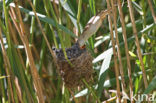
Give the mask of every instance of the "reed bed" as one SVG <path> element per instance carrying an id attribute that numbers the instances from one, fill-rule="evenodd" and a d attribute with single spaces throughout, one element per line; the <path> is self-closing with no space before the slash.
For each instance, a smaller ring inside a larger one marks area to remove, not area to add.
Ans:
<path id="1" fill-rule="evenodd" d="M 140 0 L 134 1 L 128 0 L 124 1 L 120 0 L 6 0 L 0 0 L 0 103 L 136 103 L 134 102 L 156 103 L 156 32 L 156 0 Z"/>

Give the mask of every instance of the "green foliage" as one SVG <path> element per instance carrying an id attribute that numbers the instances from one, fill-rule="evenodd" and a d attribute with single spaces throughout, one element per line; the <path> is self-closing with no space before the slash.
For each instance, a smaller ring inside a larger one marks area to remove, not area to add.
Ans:
<path id="1" fill-rule="evenodd" d="M 20 10 L 24 24 L 24 28 L 26 32 L 25 38 L 27 38 L 29 42 L 29 47 L 31 50 L 37 71 L 41 81 L 41 85 L 43 92 L 45 102 L 50 103 L 92 103 L 96 102 L 101 103 L 117 95 L 110 90 L 117 90 L 115 74 L 114 57 L 107 16 L 104 20 L 102 25 L 99 29 L 86 43 L 86 47 L 93 57 L 93 67 L 94 71 L 91 83 L 88 83 L 83 79 L 84 84 L 82 87 L 71 89 L 73 88 L 66 88 L 61 79 L 61 77 L 58 73 L 54 59 L 50 53 L 45 39 L 42 34 L 35 16 L 35 14 L 27 0 L 21 0 L 23 1 L 18 1 Z M 22 33 L 22 28 L 20 24 L 17 12 L 15 10 L 15 3 L 11 0 L 4 1 L 0 1 L 0 35 L 2 35 L 2 39 L 0 39 L 0 103 L 21 103 L 19 102 L 28 103 L 38 103 L 37 91 L 34 85 L 33 74 L 31 71 L 30 62 L 27 56 L 27 52 L 25 49 L 25 45 L 21 39 L 17 26 L 19 26 Z M 85 26 L 90 18 L 95 15 L 103 9 L 106 9 L 107 4 L 105 0 L 42 0 L 44 1 L 33 0 L 33 4 L 38 17 L 41 22 L 44 31 L 51 47 L 62 48 L 67 59 L 65 48 L 70 47 L 75 43 L 78 37 L 83 31 Z M 125 19 L 125 24 L 131 66 L 133 89 L 134 94 L 150 94 L 155 95 L 156 91 L 156 55 L 156 24 L 154 21 L 147 1 L 143 0 L 137 0 L 132 2 L 135 18 L 135 22 L 138 33 L 137 34 L 140 43 L 144 66 L 145 66 L 146 77 L 149 85 L 146 89 L 143 80 L 143 74 L 137 52 L 137 48 L 135 42 L 135 38 L 133 34 L 132 23 L 131 23 L 127 6 L 127 2 L 123 2 L 123 12 Z M 120 48 L 124 72 L 124 77 L 126 81 L 126 91 L 128 95 L 130 90 L 129 83 L 127 61 L 125 51 L 125 47 L 119 13 L 117 11 L 117 28 Z M 14 10 L 16 14 L 16 23 L 19 25 L 15 25 L 12 15 L 13 11 Z M 156 10 L 156 0 L 152 0 L 154 10 Z M 121 74 L 118 78 L 120 82 L 120 87 L 122 91 Z M 112 103 L 116 103 L 114 99 Z"/>

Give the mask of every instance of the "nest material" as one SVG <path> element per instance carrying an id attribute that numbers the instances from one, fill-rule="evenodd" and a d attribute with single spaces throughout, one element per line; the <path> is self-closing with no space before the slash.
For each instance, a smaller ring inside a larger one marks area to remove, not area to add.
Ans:
<path id="1" fill-rule="evenodd" d="M 71 47 L 72 48 L 67 48 L 66 51 L 69 61 L 66 60 L 64 56 L 63 50 L 62 49 L 56 50 L 55 48 L 56 61 L 58 70 L 60 75 L 61 75 L 62 79 L 64 82 L 66 87 L 71 88 L 78 87 L 76 86 L 81 86 L 83 84 L 82 79 L 85 79 L 88 83 L 90 80 L 93 72 L 92 65 L 92 57 L 89 52 L 85 49 L 80 49 L 78 44 L 76 42 L 76 44 Z M 70 60 L 70 64 L 69 62 Z"/>

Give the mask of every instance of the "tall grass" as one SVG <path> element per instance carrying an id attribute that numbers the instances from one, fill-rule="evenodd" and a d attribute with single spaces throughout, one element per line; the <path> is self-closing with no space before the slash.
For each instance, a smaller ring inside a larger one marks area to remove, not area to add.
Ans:
<path id="1" fill-rule="evenodd" d="M 133 1 L 129 0 L 125 1 L 117 0 L 31 0 L 6 0 L 8 1 L 2 0 L 0 2 L 0 103 L 79 103 L 104 103 L 106 102 L 111 103 L 122 102 L 127 103 L 142 102 L 133 98 L 133 95 L 137 97 L 141 94 L 147 94 L 151 99 L 147 101 L 146 98 L 142 98 L 144 102 L 149 102 L 156 103 L 156 63 L 156 11 L 156 0 L 143 0 Z M 91 83 L 88 83 L 83 79 L 84 85 L 76 88 L 67 88 L 57 71 L 56 62 L 54 58 L 55 55 L 51 47 L 62 48 L 66 59 L 68 60 L 65 49 L 72 46 L 77 40 L 77 39 L 82 33 L 89 19 L 102 11 L 102 10 L 111 9 L 108 15 L 103 21 L 102 25 L 95 34 L 86 41 L 86 48 L 92 55 L 94 59 L 93 64 L 94 73 L 93 74 Z"/>

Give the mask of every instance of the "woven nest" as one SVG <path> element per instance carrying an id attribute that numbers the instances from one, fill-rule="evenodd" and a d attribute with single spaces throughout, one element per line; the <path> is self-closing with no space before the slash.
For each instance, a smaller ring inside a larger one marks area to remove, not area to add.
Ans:
<path id="1" fill-rule="evenodd" d="M 82 79 L 85 79 L 88 83 L 91 79 L 92 73 L 93 73 L 92 64 L 92 57 L 89 52 L 85 49 L 80 49 L 78 44 L 76 42 L 76 44 L 71 47 L 72 48 L 67 48 L 66 51 L 68 58 L 69 61 L 66 60 L 64 56 L 63 50 L 61 49 L 57 50 L 59 49 L 52 49 L 55 50 L 56 60 L 57 67 L 58 71 L 61 76 L 63 81 L 64 81 L 66 87 L 71 88 L 78 87 L 76 86 L 81 86 L 83 84 Z"/>

